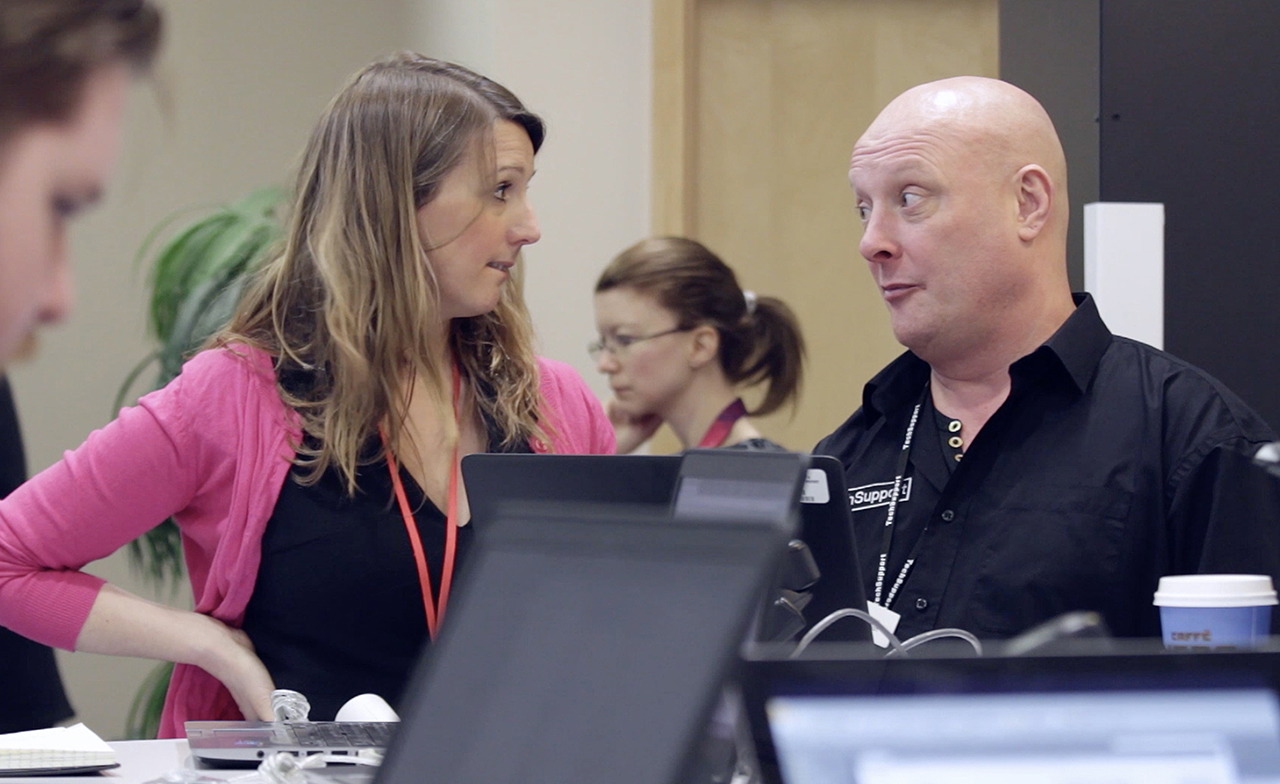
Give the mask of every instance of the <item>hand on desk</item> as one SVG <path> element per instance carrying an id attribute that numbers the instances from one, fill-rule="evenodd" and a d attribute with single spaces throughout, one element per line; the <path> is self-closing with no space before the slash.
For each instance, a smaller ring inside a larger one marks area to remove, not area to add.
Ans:
<path id="1" fill-rule="evenodd" d="M 274 685 L 268 672 L 255 653 L 249 637 L 241 630 L 232 628 L 212 617 L 152 602 L 107 584 L 102 587 L 76 642 L 76 649 L 90 652 L 144 657 L 193 664 L 209 672 L 228 688 L 246 719 L 271 720 L 273 716 L 270 697 Z"/>

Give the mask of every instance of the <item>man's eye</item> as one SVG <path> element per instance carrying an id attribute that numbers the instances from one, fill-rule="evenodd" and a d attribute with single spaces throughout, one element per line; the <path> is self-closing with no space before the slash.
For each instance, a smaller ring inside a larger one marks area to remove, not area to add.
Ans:
<path id="1" fill-rule="evenodd" d="M 636 341 L 636 337 L 629 335 L 620 334 L 613 336 L 613 342 L 620 348 L 626 348 Z"/>
<path id="2" fill-rule="evenodd" d="M 919 203 L 922 198 L 922 195 L 914 192 L 905 192 L 901 195 L 902 207 L 910 207 Z"/>
<path id="3" fill-rule="evenodd" d="M 511 183 L 507 182 L 503 182 L 496 187 L 494 195 L 500 200 L 505 201 L 507 196 L 507 192 L 511 187 Z"/>
<path id="4" fill-rule="evenodd" d="M 869 218 L 870 212 L 870 208 L 868 205 L 860 204 L 857 207 L 857 212 L 861 221 L 866 222 Z"/>

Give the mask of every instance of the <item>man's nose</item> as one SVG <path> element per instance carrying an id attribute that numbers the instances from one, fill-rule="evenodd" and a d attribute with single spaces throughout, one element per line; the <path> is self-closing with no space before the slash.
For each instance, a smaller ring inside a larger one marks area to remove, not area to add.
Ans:
<path id="1" fill-rule="evenodd" d="M 888 261 L 899 256 L 900 248 L 893 235 L 891 217 L 873 209 L 864 227 L 863 235 L 859 245 L 860 254 L 869 262 L 881 262 Z"/>

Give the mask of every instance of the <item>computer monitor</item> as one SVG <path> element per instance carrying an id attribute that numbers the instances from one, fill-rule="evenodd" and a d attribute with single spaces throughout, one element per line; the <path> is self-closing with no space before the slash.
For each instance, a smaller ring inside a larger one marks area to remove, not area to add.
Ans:
<path id="1" fill-rule="evenodd" d="M 1156 782 L 1202 782 L 1206 784 L 1272 784 L 1280 779 L 1280 651 L 1191 654 L 1117 650 L 1107 653 L 1025 657 L 744 661 L 742 687 L 758 750 L 763 781 L 773 784 L 921 784 L 928 782 L 1003 784 L 1034 781 L 1045 784 L 1094 781 L 1134 784 Z"/>
<path id="2" fill-rule="evenodd" d="M 606 781 L 627 784 L 666 784 L 677 781 L 693 760 L 692 750 L 707 722 L 762 588 L 792 533 L 777 521 L 709 519 L 623 509 L 614 505 L 541 504 L 503 507 L 478 535 L 470 567 L 462 576 L 440 639 L 428 648 L 409 688 L 403 722 L 377 779 L 380 784 L 405 784 L 427 780 L 465 783 Z M 802 464 L 796 463 L 794 482 L 787 492 L 798 491 Z"/>
<path id="3" fill-rule="evenodd" d="M 618 504 L 661 511 L 673 508 L 684 454 L 631 456 L 515 454 L 471 454 L 462 459 L 462 469 L 474 522 L 482 530 L 504 504 L 519 507 L 534 502 L 588 502 Z M 839 461 L 829 456 L 810 456 L 804 489 L 799 500 L 799 538 L 807 544 L 822 576 L 810 591 L 811 600 L 804 610 L 805 620 L 810 626 L 833 611 L 850 607 L 866 609 L 866 596 L 854 536 L 845 479 Z M 820 637 L 825 641 L 870 641 L 870 628 L 856 619 L 844 619 L 836 623 Z M 762 454 L 733 450 L 714 450 L 710 453 Z M 683 503 L 697 503 L 698 498 L 692 496 Z"/>
<path id="4" fill-rule="evenodd" d="M 464 456 L 461 465 L 473 522 L 481 529 L 496 516 L 501 505 L 543 501 L 550 502 L 603 503 L 647 507 L 654 511 L 665 511 L 671 506 L 681 462 L 681 455 L 569 455 L 479 453 Z"/>
<path id="5" fill-rule="evenodd" d="M 851 508 L 842 465 L 835 457 L 813 455 L 810 461 L 800 505 L 800 537 L 808 546 L 822 576 L 811 590 L 811 598 L 804 611 L 807 626 L 811 627 L 833 612 L 848 608 L 866 610 L 866 590 L 859 561 L 859 553 L 854 535 Z M 868 642 L 872 639 L 870 627 L 858 618 L 846 617 L 827 628 L 818 639 L 825 641 Z"/>

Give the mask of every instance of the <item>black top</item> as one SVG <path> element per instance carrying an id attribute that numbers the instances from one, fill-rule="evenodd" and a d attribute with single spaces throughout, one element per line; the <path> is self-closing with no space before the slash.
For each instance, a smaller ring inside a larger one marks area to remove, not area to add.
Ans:
<path id="1" fill-rule="evenodd" d="M 396 707 L 422 647 L 428 640 L 424 606 L 415 561 L 385 459 L 360 466 L 355 497 L 348 497 L 339 472 L 331 468 L 311 487 L 286 479 L 263 537 L 261 563 L 253 593 L 247 607 L 243 627 L 277 686 L 302 692 L 311 704 L 311 720 L 331 720 L 344 702 L 361 693 L 376 693 Z M 433 598 L 438 599 L 446 531 L 446 516 L 426 496 L 403 466 L 399 474 L 414 516 L 429 570 Z M 458 530 L 454 586 L 475 536 L 472 525 L 462 525 Z M 530 451 L 527 442 L 503 448 L 497 428 L 488 422 L 488 451 Z M 371 443 L 368 451 L 375 454 L 379 444 Z"/>
<path id="2" fill-rule="evenodd" d="M 73 715 L 59 676 L 53 651 L 49 647 L 36 643 L 0 626 L 0 733 L 13 732 L 48 727 Z M 0 377 L 0 497 L 6 496 L 26 480 L 26 462 L 16 410 L 7 378 Z"/>
<path id="3" fill-rule="evenodd" d="M 902 639 L 936 627 L 960 627 L 987 638 L 1007 637 L 1069 610 L 1098 610 L 1118 636 L 1159 636 L 1159 619 L 1151 600 L 1160 575 L 1199 572 L 1269 573 L 1280 586 L 1280 486 L 1245 455 L 1274 436 L 1265 423 L 1231 392 L 1201 370 L 1149 346 L 1109 333 L 1089 295 L 1077 295 L 1075 312 L 1046 344 L 1011 365 L 1011 393 L 948 474 L 944 442 L 922 430 L 913 441 L 905 488 L 898 508 L 885 583 L 886 595 L 914 544 L 923 536 L 919 558 L 891 608 L 903 616 L 897 632 Z M 861 409 L 814 449 L 842 460 L 849 484 L 857 544 L 869 595 L 881 547 L 888 491 L 891 486 L 910 415 L 929 377 L 929 365 L 908 351 L 865 385 Z"/>
<path id="4" fill-rule="evenodd" d="M 947 472 L 951 473 L 963 457 L 965 447 L 962 435 L 962 421 L 949 416 L 936 409 L 933 405 L 931 395 L 925 400 L 925 407 L 932 418 L 932 425 L 936 431 Z"/>

